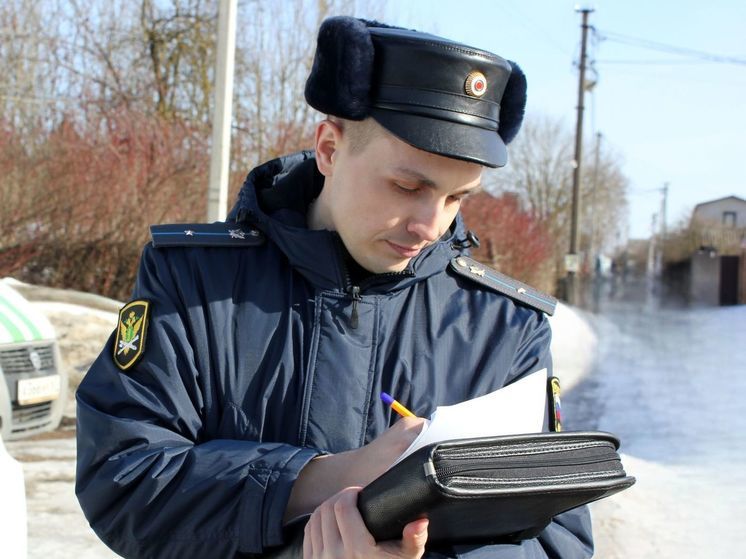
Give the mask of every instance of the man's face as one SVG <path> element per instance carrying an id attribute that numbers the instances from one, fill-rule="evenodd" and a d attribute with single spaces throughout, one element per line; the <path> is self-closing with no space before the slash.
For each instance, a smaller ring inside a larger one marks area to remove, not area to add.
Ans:
<path id="1" fill-rule="evenodd" d="M 403 270 L 420 251 L 440 238 L 452 223 L 464 197 L 479 187 L 482 169 L 480 165 L 436 155 L 415 148 L 382 130 L 371 138 L 362 150 L 351 153 L 344 141 L 339 144 L 331 157 L 331 170 L 326 175 L 325 185 L 318 202 L 326 218 L 323 225 L 338 232 L 351 255 L 363 268 L 375 273 L 395 272 Z"/>

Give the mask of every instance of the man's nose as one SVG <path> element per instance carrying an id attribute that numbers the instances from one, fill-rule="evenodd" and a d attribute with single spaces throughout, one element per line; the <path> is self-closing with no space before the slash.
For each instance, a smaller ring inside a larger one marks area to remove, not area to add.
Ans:
<path id="1" fill-rule="evenodd" d="M 407 228 L 408 232 L 414 235 L 419 239 L 429 243 L 437 240 L 441 234 L 441 225 L 444 217 L 444 208 L 439 204 L 429 204 L 418 207 L 415 213 L 410 217 Z"/>

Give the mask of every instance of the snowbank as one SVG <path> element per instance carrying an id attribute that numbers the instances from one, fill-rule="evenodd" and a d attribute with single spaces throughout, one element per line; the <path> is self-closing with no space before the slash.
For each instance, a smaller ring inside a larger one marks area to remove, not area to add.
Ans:
<path id="1" fill-rule="evenodd" d="M 575 386 L 591 372 L 597 348 L 598 340 L 584 312 L 559 302 L 556 312 L 549 320 L 552 330 L 552 336 L 551 351 L 553 360 L 555 376 L 560 378 L 562 389 L 566 391 Z"/>

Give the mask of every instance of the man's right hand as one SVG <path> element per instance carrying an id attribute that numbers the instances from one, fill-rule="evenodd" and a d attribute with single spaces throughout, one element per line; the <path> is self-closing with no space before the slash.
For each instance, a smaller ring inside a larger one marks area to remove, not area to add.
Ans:
<path id="1" fill-rule="evenodd" d="M 370 443 L 360 448 L 332 455 L 320 456 L 310 461 L 301 471 L 292 489 L 284 518 L 286 522 L 300 515 L 311 513 L 323 502 L 347 487 L 364 487 L 385 472 L 393 463 L 411 444 L 419 434 L 425 421 L 423 418 L 406 417 L 399 420 L 391 427 Z"/>
<path id="2" fill-rule="evenodd" d="M 384 473 L 414 441 L 422 430 L 425 419 L 416 417 L 406 417 L 399 420 L 377 438 L 361 448 L 348 452 L 352 457 L 352 477 L 345 486 L 359 486 L 363 487 Z"/>
<path id="3" fill-rule="evenodd" d="M 377 543 L 367 529 L 357 508 L 357 497 L 361 487 L 350 487 L 341 491 L 323 503 L 314 511 L 305 527 L 303 545 L 303 559 L 365 558 L 374 559 L 418 559 L 423 556 L 428 535 L 427 531 L 428 521 L 424 519 L 419 519 L 409 523 L 404 527 L 401 539 Z"/>

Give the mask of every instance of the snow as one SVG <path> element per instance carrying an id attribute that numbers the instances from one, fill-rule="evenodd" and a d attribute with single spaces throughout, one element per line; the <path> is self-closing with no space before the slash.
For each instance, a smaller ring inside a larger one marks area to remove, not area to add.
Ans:
<path id="1" fill-rule="evenodd" d="M 2 495 L 2 506 L 0 506 L 0 540 L 4 554 L 21 557 L 25 556 L 27 552 L 27 527 L 26 519 L 23 513 L 26 509 L 26 501 L 24 487 L 24 475 L 22 466 L 7 453 L 1 436 L 0 438 L 0 495 Z"/>
<path id="2" fill-rule="evenodd" d="M 598 429 L 613 432 L 622 440 L 623 465 L 638 481 L 631 489 L 592 505 L 597 558 L 614 559 L 739 557 L 746 542 L 740 526 L 746 515 L 746 438 L 739 427 L 745 411 L 742 401 L 746 390 L 746 307 L 690 310 L 662 308 L 642 301 L 627 301 L 618 294 L 604 301 L 600 314 L 590 314 L 561 304 L 552 320 L 554 370 L 563 383 L 563 410 L 569 429 Z M 99 541 L 88 526 L 74 496 L 75 446 L 73 421 L 74 407 L 69 405 L 63 427 L 52 434 L 6 444 L 10 453 L 22 463 L 25 472 L 29 515 L 29 558 L 102 558 L 117 557 Z M 67 304 L 36 302 L 57 329 L 63 355 L 77 382 L 102 347 L 116 323 L 116 315 Z"/>
<path id="3" fill-rule="evenodd" d="M 589 372 L 593 364 L 598 340 L 586 316 L 583 312 L 559 302 L 555 314 L 548 319 L 552 328 L 552 336 L 551 351 L 553 359 L 553 374 L 560 379 L 562 390 L 568 391 L 578 384 Z"/>

